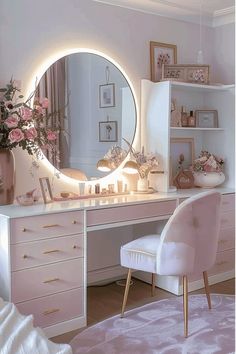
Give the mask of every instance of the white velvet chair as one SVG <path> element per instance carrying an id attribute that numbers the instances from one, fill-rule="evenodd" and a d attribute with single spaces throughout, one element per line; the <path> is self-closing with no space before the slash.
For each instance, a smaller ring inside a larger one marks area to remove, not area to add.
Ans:
<path id="1" fill-rule="evenodd" d="M 125 267 L 129 268 L 128 273 L 121 315 L 123 318 L 128 295 L 131 276 L 131 270 L 140 270 L 152 273 L 152 290 L 154 293 L 155 285 L 155 275 L 171 275 L 183 277 L 184 315 L 184 333 L 186 338 L 188 335 L 188 276 L 194 273 L 203 272 L 205 288 L 209 309 L 211 309 L 211 302 L 208 281 L 207 270 L 211 268 L 215 262 L 219 234 L 221 194 L 215 191 L 211 191 L 201 193 L 187 199 L 177 207 L 175 211 L 168 221 L 160 235 L 156 234 L 148 235 L 129 242 L 121 247 L 121 265 Z"/>

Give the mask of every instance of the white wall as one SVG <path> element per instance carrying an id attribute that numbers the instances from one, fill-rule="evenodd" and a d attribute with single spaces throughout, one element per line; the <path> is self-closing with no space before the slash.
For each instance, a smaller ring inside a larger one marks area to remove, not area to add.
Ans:
<path id="1" fill-rule="evenodd" d="M 26 0 L 1 0 L 0 23 L 0 62 L 1 72 L 0 85 L 4 85 L 12 77 L 22 80 L 23 92 L 28 88 L 30 82 L 34 82 L 35 76 L 41 76 L 48 65 L 58 57 L 62 51 L 82 47 L 95 49 L 104 53 L 116 60 L 125 71 L 133 84 L 138 101 L 140 103 L 140 78 L 150 78 L 149 40 L 155 41 L 176 44 L 178 49 L 178 63 L 195 63 L 199 40 L 199 29 L 198 25 L 187 23 L 130 10 L 94 2 L 90 0 L 42 0 L 38 1 Z M 233 75 L 233 59 L 229 55 L 229 65 L 225 68 L 218 55 L 219 45 L 227 50 L 231 44 L 223 44 L 224 35 L 230 36 L 230 41 L 227 37 L 227 43 L 232 43 L 234 35 L 232 29 L 228 30 L 223 28 L 203 28 L 203 48 L 205 60 L 218 70 L 212 73 L 212 80 L 227 78 L 228 82 Z M 35 186 L 36 180 L 30 177 L 30 158 L 21 151 L 15 154 L 17 159 L 16 164 L 17 178 L 16 191 L 17 195 Z M 35 176 L 45 174 L 45 170 L 42 168 L 36 171 Z M 213 45 L 217 46 L 214 51 Z"/>

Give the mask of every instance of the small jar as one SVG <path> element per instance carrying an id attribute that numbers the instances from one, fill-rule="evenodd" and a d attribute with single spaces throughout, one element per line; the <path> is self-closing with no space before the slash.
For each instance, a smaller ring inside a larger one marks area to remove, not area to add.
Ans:
<path id="1" fill-rule="evenodd" d="M 187 127 L 188 125 L 188 116 L 186 110 L 184 106 L 182 106 L 181 119 L 181 126 L 183 127 Z"/>
<path id="2" fill-rule="evenodd" d="M 188 126 L 191 127 L 195 127 L 196 125 L 196 120 L 194 114 L 193 116 L 193 111 L 190 111 L 190 114 L 188 118 Z"/>
<path id="3" fill-rule="evenodd" d="M 95 194 L 100 194 L 100 185 L 98 182 L 95 186 Z"/>

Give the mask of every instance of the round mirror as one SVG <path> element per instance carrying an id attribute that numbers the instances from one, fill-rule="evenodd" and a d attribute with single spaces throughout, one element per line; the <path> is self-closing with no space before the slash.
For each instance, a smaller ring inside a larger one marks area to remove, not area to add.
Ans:
<path id="1" fill-rule="evenodd" d="M 80 52 L 63 57 L 50 66 L 41 79 L 37 88 L 36 97 L 47 97 L 49 101 L 47 111 L 49 119 L 47 124 L 51 127 L 59 127 L 55 152 L 50 156 L 46 156 L 53 165 L 64 174 L 79 180 L 88 180 L 103 177 L 110 172 L 102 172 L 97 169 L 97 164 L 109 151 L 113 146 L 119 146 L 128 152 L 129 148 L 125 140 L 132 144 L 134 138 L 136 126 L 136 108 L 133 94 L 125 77 L 115 65 L 100 55 L 89 53 Z"/>

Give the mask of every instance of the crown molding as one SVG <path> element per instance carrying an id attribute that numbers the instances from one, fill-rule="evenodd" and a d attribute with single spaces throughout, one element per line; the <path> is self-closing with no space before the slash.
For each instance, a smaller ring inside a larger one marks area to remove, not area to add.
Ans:
<path id="1" fill-rule="evenodd" d="M 216 27 L 232 23 L 235 23 L 235 7 L 233 6 L 227 8 L 215 11 L 214 12 L 213 14 L 212 27 Z"/>

